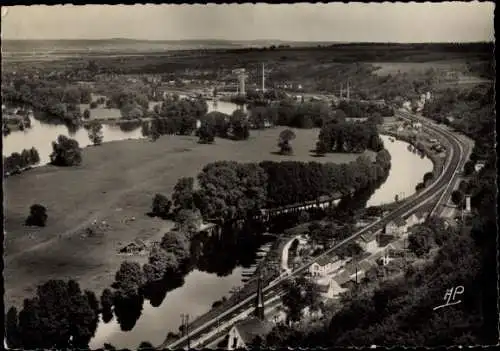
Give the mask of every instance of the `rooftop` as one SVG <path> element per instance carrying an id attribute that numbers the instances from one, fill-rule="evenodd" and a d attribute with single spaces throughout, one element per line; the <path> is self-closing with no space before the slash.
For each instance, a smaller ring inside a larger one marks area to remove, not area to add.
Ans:
<path id="1" fill-rule="evenodd" d="M 406 222 L 403 218 L 398 218 L 393 221 L 389 222 L 389 224 L 394 224 L 398 226 L 399 227 L 403 226 L 407 223 Z"/>
<path id="2" fill-rule="evenodd" d="M 251 317 L 238 322 L 235 326 L 239 334 L 243 340 L 245 344 L 251 343 L 256 336 L 263 336 L 269 333 L 273 326 L 270 322 L 261 320 L 255 317 Z"/>
<path id="3" fill-rule="evenodd" d="M 325 266 L 330 263 L 332 263 L 338 260 L 338 257 L 336 256 L 333 257 L 325 256 L 317 260 L 316 263 L 317 263 L 321 266 Z"/>

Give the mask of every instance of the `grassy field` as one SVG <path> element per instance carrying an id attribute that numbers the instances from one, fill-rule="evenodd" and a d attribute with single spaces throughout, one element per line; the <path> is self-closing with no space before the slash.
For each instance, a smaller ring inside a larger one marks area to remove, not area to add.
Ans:
<path id="1" fill-rule="evenodd" d="M 163 136 L 155 143 L 144 140 L 132 140 L 106 143 L 98 147 L 90 147 L 83 150 L 83 164 L 75 168 L 60 168 L 45 166 L 5 180 L 5 225 L 6 231 L 4 264 L 5 292 L 6 307 L 15 304 L 20 305 L 25 297 L 31 296 L 36 285 L 51 278 L 74 278 L 79 280 L 82 286 L 99 293 L 113 281 L 115 273 L 124 257 L 116 254 L 117 249 L 136 238 L 147 239 L 160 238 L 172 223 L 147 217 L 155 193 L 160 192 L 169 195 L 178 179 L 184 176 L 196 176 L 205 164 L 218 160 L 233 160 L 243 162 L 270 160 L 292 160 L 342 163 L 354 160 L 358 154 L 335 154 L 320 158 L 311 157 L 309 150 L 313 148 L 317 139 L 318 130 L 295 130 L 297 137 L 292 143 L 296 155 L 284 157 L 271 153 L 277 151 L 276 142 L 283 127 L 264 131 L 253 131 L 250 140 L 241 142 L 219 139 L 212 145 L 200 145 L 195 137 Z M 43 204 L 48 210 L 48 222 L 45 228 L 32 228 L 23 226 L 30 206 L 35 203 Z M 106 222 L 109 227 L 102 233 L 92 237 L 81 235 L 94 220 Z M 126 221 L 134 216 L 135 221 Z"/>
<path id="2" fill-rule="evenodd" d="M 440 72 L 453 71 L 453 70 L 460 71 L 466 71 L 466 67 L 465 60 L 445 60 L 447 61 L 425 62 L 373 62 L 372 64 L 379 68 L 373 73 L 381 76 L 394 75 L 398 73 L 419 74 L 424 73 L 430 69 Z"/>

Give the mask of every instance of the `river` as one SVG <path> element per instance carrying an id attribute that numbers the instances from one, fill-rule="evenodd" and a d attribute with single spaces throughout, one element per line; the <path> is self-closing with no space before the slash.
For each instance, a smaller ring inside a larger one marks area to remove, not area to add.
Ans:
<path id="1" fill-rule="evenodd" d="M 30 116 L 31 124 L 31 128 L 27 128 L 23 131 L 15 130 L 8 135 L 3 137 L 3 145 L 2 152 L 3 156 L 8 156 L 15 152 L 21 152 L 23 148 L 28 149 L 34 147 L 38 150 L 40 157 L 40 165 L 44 165 L 50 162 L 50 155 L 52 152 L 52 142 L 56 140 L 59 135 L 65 135 L 77 140 L 81 148 L 91 145 L 87 131 L 84 127 L 71 131 L 64 124 L 50 124 L 44 123 Z M 125 130 L 118 125 L 107 124 L 103 124 L 103 141 L 106 142 L 142 138 L 141 127 L 139 126 L 130 130 Z M 217 111 L 230 114 L 239 106 L 232 103 L 219 101 L 215 107 L 212 101 L 208 101 L 208 112 Z"/>
<path id="2" fill-rule="evenodd" d="M 93 349 L 102 347 L 104 343 L 109 343 L 118 348 L 136 349 L 143 340 L 156 345 L 161 344 L 169 331 L 177 333 L 181 322 L 181 314 L 189 314 L 191 319 L 204 313 L 210 309 L 213 302 L 230 294 L 232 289 L 242 287 L 246 268 L 242 268 L 242 260 L 237 256 L 249 254 L 255 256 L 256 250 L 250 253 L 248 249 L 228 250 L 224 247 L 210 259 L 218 262 L 210 263 L 222 271 L 207 268 L 205 263 L 202 270 L 198 265 L 184 277 L 184 282 L 178 287 L 168 292 L 158 307 L 153 307 L 147 299 L 143 302 L 141 314 L 131 331 L 122 331 L 115 317 L 107 323 L 101 321 L 90 344 Z M 386 148 L 391 155 L 391 169 L 387 180 L 373 193 L 367 203 L 367 207 L 393 202 L 396 194 L 400 197 L 409 196 L 415 192 L 415 186 L 422 181 L 424 174 L 432 170 L 432 162 L 426 157 L 422 157 L 408 150 L 408 143 L 396 140 L 391 142 L 388 136 L 382 136 Z M 39 151 L 42 160 L 41 164 L 47 163 L 52 150 L 51 143 L 61 133 L 77 140 L 82 147 L 90 144 L 87 132 L 83 127 L 71 134 L 64 125 L 47 125 L 32 118 L 32 128 L 22 131 L 15 131 L 3 138 L 3 155 L 9 155 L 13 152 L 19 152 L 24 148 L 36 147 Z M 104 142 L 142 137 L 140 127 L 130 131 L 122 131 L 119 126 L 103 125 Z M 208 102 L 209 111 L 215 110 L 229 114 L 237 108 L 235 104 L 219 101 L 215 108 L 212 102 Z M 256 258 L 248 258 L 244 266 L 249 267 Z M 222 260 L 220 256 L 230 255 Z M 224 263 L 229 259 L 230 264 Z"/>

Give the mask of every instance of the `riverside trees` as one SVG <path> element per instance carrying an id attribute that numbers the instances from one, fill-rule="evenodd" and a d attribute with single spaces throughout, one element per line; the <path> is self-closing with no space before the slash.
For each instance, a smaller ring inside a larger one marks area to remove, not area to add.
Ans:
<path id="1" fill-rule="evenodd" d="M 77 141 L 73 139 L 67 137 L 63 135 L 59 135 L 56 141 L 52 142 L 53 151 L 50 156 L 51 162 L 53 165 L 60 166 L 75 166 L 80 165 L 82 161 L 81 150 Z"/>
<path id="2" fill-rule="evenodd" d="M 95 145 L 99 145 L 102 143 L 103 139 L 102 125 L 99 121 L 95 120 L 90 122 L 89 134 L 89 138 L 91 142 Z"/>
<path id="3" fill-rule="evenodd" d="M 11 174 L 19 172 L 25 168 L 38 164 L 40 161 L 40 157 L 38 151 L 33 146 L 30 150 L 23 149 L 21 153 L 13 153 L 9 156 L 3 158 L 4 171 L 4 175 L 7 174 Z"/>
<path id="4" fill-rule="evenodd" d="M 8 316 L 7 340 L 11 348 L 29 349 L 44 348 L 85 348 L 94 334 L 98 323 L 98 307 L 95 303 L 96 299 L 94 294 L 89 291 L 82 291 L 75 281 L 51 280 L 37 287 L 35 298 L 26 299 L 22 309 L 16 317 L 16 308 L 10 308 Z"/>
<path id="5" fill-rule="evenodd" d="M 338 123 L 327 123 L 322 127 L 318 138 L 317 151 L 321 153 L 332 152 L 362 152 L 367 149 L 377 152 L 383 149 L 383 144 L 379 136 L 375 125 L 371 123 L 357 123 L 342 122 Z"/>

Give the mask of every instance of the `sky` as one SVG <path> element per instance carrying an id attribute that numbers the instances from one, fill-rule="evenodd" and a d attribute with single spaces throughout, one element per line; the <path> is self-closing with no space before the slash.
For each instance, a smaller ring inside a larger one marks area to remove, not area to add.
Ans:
<path id="1" fill-rule="evenodd" d="M 451 42 L 494 41 L 494 2 L 444 2 L 440 3 L 372 3 L 292 4 L 270 5 L 266 4 L 196 5 L 96 5 L 76 6 L 70 5 L 48 6 L 39 5 L 3 7 L 1 29 L 3 39 L 93 39 L 122 38 L 160 40 L 205 39 L 246 40 L 323 41 L 358 42 Z"/>

